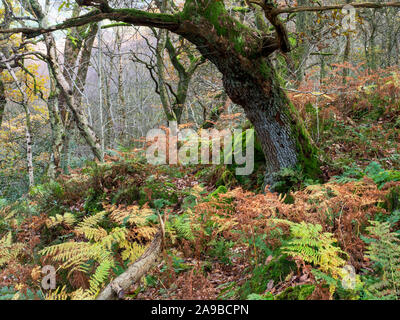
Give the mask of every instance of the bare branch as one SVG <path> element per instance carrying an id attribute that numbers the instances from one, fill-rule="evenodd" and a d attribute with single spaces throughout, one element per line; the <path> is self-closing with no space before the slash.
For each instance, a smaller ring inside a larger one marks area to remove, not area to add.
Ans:
<path id="1" fill-rule="evenodd" d="M 400 2 L 386 2 L 382 3 L 366 2 L 361 3 L 357 3 L 339 4 L 326 6 L 314 7 L 316 6 L 309 7 L 305 6 L 295 7 L 279 7 L 272 10 L 275 15 L 284 14 L 282 13 L 287 13 L 306 12 L 304 11 L 313 12 L 324 11 L 342 9 L 346 5 L 352 6 L 357 9 L 364 8 L 373 8 L 378 9 L 388 7 L 396 7 L 400 8 Z M 255 3 L 259 4 L 256 1 Z"/>
<path id="2" fill-rule="evenodd" d="M 31 28 L 27 27 L 6 29 L 0 29 L 0 33 L 24 33 L 30 38 L 46 33 L 58 30 L 85 25 L 90 23 L 97 22 L 107 19 L 114 21 L 119 21 L 136 25 L 137 26 L 150 26 L 167 29 L 172 31 L 177 29 L 180 24 L 180 19 L 179 15 L 155 13 L 149 13 L 141 10 L 131 9 L 110 9 L 110 11 L 104 12 L 96 9 L 84 15 L 75 18 L 71 18 L 59 24 L 46 28 Z"/>

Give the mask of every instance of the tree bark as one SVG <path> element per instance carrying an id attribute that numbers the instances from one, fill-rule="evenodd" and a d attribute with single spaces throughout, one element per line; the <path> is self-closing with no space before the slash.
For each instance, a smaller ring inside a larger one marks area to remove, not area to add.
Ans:
<path id="1" fill-rule="evenodd" d="M 214 63 L 223 75 L 223 81 L 226 92 L 233 102 L 242 106 L 248 118 L 253 124 L 266 159 L 267 172 L 265 181 L 268 185 L 272 186 L 276 180 L 276 173 L 285 168 L 299 167 L 307 175 L 315 179 L 320 173 L 317 151 L 297 111 L 293 106 L 281 88 L 272 65 L 268 59 L 262 56 L 255 58 L 245 52 L 246 46 L 250 46 L 252 36 L 246 28 L 238 25 L 230 17 L 221 3 L 213 2 L 214 8 L 209 8 L 208 17 L 204 13 L 199 17 L 193 18 L 193 25 L 189 33 L 181 32 L 184 36 L 197 45 L 198 50 L 208 59 Z M 201 33 L 194 36 L 194 19 Z M 242 48 L 238 38 L 233 37 L 238 33 L 245 41 Z M 219 17 L 216 21 L 213 16 L 213 12 Z M 224 38 L 220 35 L 225 33 L 229 33 Z M 202 12 L 198 9 L 197 14 Z M 228 36 L 232 37 L 227 41 Z"/>
<path id="2" fill-rule="evenodd" d="M 261 31 L 252 29 L 242 24 L 228 13 L 223 2 L 215 0 L 186 0 L 182 11 L 176 14 L 150 13 L 134 9 L 113 9 L 104 2 L 101 7 L 86 15 L 70 20 L 46 30 L 31 31 L 31 35 L 61 28 L 82 25 L 95 21 L 99 21 L 107 18 L 113 20 L 143 26 L 150 26 L 169 30 L 183 37 L 194 44 L 204 57 L 214 63 L 222 74 L 225 89 L 232 101 L 242 106 L 248 118 L 253 124 L 265 155 L 268 168 L 266 182 L 272 185 L 275 180 L 274 174 L 284 168 L 292 168 L 296 166 L 304 170 L 306 174 L 314 178 L 319 174 L 319 163 L 316 149 L 295 109 L 281 89 L 274 70 L 267 57 L 277 50 L 289 51 L 282 24 L 278 19 L 276 15 L 282 12 L 287 12 L 287 9 L 273 9 L 263 8 L 269 20 L 278 27 L 276 36 L 266 34 Z M 97 2 L 85 2 L 97 6 Z M 315 7 L 308 11 L 316 11 Z"/>
<path id="3" fill-rule="evenodd" d="M 162 248 L 163 234 L 162 229 L 156 234 L 154 239 L 144 254 L 123 273 L 112 281 L 111 283 L 107 285 L 97 297 L 96 300 L 113 300 L 118 298 L 122 298 L 128 288 L 133 284 L 139 280 L 148 271 L 159 256 Z"/>
<path id="4" fill-rule="evenodd" d="M 72 114 L 79 131 L 91 149 L 93 153 L 98 160 L 103 161 L 103 154 L 101 150 L 100 142 L 96 134 L 93 129 L 89 124 L 88 120 L 82 108 L 78 105 L 74 95 L 74 90 L 73 88 L 63 73 L 58 62 L 54 37 L 50 34 L 44 33 L 44 40 L 47 51 L 47 60 L 48 66 L 56 82 L 58 88 Z M 29 0 L 28 2 L 24 3 L 26 10 L 33 14 L 38 20 L 40 28 L 45 29 L 47 26 L 46 17 L 43 12 L 40 3 L 36 0 Z"/>
<path id="5" fill-rule="evenodd" d="M 4 115 L 6 105 L 7 101 L 6 102 L 5 87 L 3 82 L 0 77 L 0 128 L 1 128 Z"/>
<path id="6" fill-rule="evenodd" d="M 54 179 L 61 167 L 61 157 L 63 148 L 63 144 L 65 133 L 64 126 L 61 117 L 61 115 L 58 104 L 58 98 L 59 94 L 54 78 L 50 74 L 50 92 L 47 103 L 49 114 L 50 122 L 52 133 L 52 160 L 50 164 L 49 163 L 48 175 L 50 179 Z"/>
<path id="7" fill-rule="evenodd" d="M 29 188 L 34 187 L 34 169 L 33 165 L 32 142 L 32 132 L 31 115 L 30 110 L 28 104 L 28 98 L 27 94 L 18 78 L 8 62 L 4 62 L 5 65 L 22 97 L 22 101 L 18 103 L 24 108 L 25 114 L 25 120 L 26 126 L 25 130 L 26 144 L 26 151 L 27 167 L 29 184 Z M 3 53 L 0 52 L 0 56 L 1 60 L 6 61 L 6 58 Z"/>

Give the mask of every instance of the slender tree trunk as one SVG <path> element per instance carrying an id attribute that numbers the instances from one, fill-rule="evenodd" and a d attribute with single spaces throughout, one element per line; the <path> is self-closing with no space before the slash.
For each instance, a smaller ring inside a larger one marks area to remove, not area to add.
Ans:
<path id="1" fill-rule="evenodd" d="M 61 169 L 61 158 L 65 133 L 64 128 L 61 117 L 60 111 L 58 107 L 58 99 L 59 93 L 56 86 L 54 79 L 51 74 L 50 85 L 50 92 L 49 97 L 47 103 L 52 133 L 52 160 L 49 165 L 48 176 L 53 180 Z"/>
<path id="2" fill-rule="evenodd" d="M 43 36 L 47 51 L 48 60 L 47 61 L 49 67 L 53 75 L 60 93 L 65 100 L 65 102 L 72 114 L 75 122 L 81 135 L 83 136 L 95 156 L 98 160 L 103 161 L 103 154 L 101 150 L 100 142 L 96 134 L 93 129 L 89 124 L 88 120 L 81 106 L 77 104 L 74 94 L 73 88 L 64 75 L 58 62 L 54 37 L 50 34 L 44 34 Z M 40 27 L 47 27 L 46 17 L 43 12 L 40 3 L 36 0 L 30 0 L 29 4 L 25 3 L 25 9 L 33 14 L 38 19 Z"/>
<path id="3" fill-rule="evenodd" d="M 0 79 L 0 128 L 1 128 L 4 115 L 6 105 L 7 101 L 6 102 L 5 88 L 4 84 L 1 78 Z"/>
<path id="4" fill-rule="evenodd" d="M 101 46 L 102 38 L 102 33 L 101 25 L 99 25 L 98 34 L 97 33 L 98 45 L 98 80 L 99 100 L 99 104 L 100 126 L 100 132 L 101 148 L 101 152 L 104 157 L 105 145 L 105 133 L 104 128 L 105 130 L 104 121 L 104 115 L 103 98 L 104 94 L 103 81 L 103 72 L 102 67 L 103 69 L 102 54 L 102 44 Z"/>
<path id="5" fill-rule="evenodd" d="M 343 61 L 344 63 L 348 64 L 350 59 L 351 43 L 351 35 L 348 31 L 346 34 L 346 44 L 344 52 Z M 344 66 L 343 72 L 343 76 L 342 81 L 343 85 L 346 84 L 347 80 L 346 78 L 349 76 L 349 68 L 345 67 Z"/>
<path id="6" fill-rule="evenodd" d="M 164 51 L 166 46 L 167 36 L 168 30 L 160 29 L 158 35 L 157 40 L 156 55 L 156 59 L 158 78 L 158 87 L 160 99 L 165 113 L 168 121 L 177 121 L 176 115 L 173 111 L 169 102 L 165 81 Z"/>
<path id="7" fill-rule="evenodd" d="M 193 76 L 199 65 L 200 65 L 206 60 L 202 59 L 197 59 L 193 57 L 191 59 L 191 63 L 187 68 L 183 65 L 178 57 L 178 54 L 169 36 L 167 36 L 165 47 L 168 51 L 169 57 L 175 69 L 178 74 L 178 81 L 177 88 L 174 99 L 172 103 L 172 112 L 174 113 L 177 123 L 180 123 L 183 110 L 185 106 L 187 98 L 190 82 Z"/>
<path id="8" fill-rule="evenodd" d="M 298 65 L 295 73 L 297 82 L 300 83 L 303 79 L 304 76 L 305 60 L 310 50 L 309 45 L 306 40 L 307 35 L 308 37 L 307 27 L 309 24 L 309 18 L 307 12 L 298 12 L 296 15 L 296 32 L 302 35 L 298 39 L 302 42 L 298 46 L 296 51 L 297 55 L 293 60 L 298 61 Z M 298 6 L 304 6 L 309 4 L 307 0 L 298 0 Z"/>
<path id="9" fill-rule="evenodd" d="M 76 85 L 74 88 L 74 96 L 76 101 L 78 105 L 82 105 L 87 75 L 90 63 L 91 54 L 93 49 L 94 41 L 99 27 L 97 23 L 90 24 L 90 26 L 86 36 L 82 45 L 80 58 L 78 62 L 77 74 L 76 79 Z"/>
<path id="10" fill-rule="evenodd" d="M 33 164 L 32 143 L 32 129 L 30 113 L 29 106 L 25 104 L 24 106 L 25 110 L 26 120 L 26 145 L 27 161 L 27 165 L 29 182 L 29 186 L 31 189 L 34 185 L 34 171 Z"/>
<path id="11" fill-rule="evenodd" d="M 21 94 L 22 100 L 19 104 L 22 106 L 25 112 L 25 122 L 26 126 L 25 130 L 26 144 L 27 169 L 28 173 L 29 184 L 29 188 L 34 187 L 34 169 L 33 165 L 32 144 L 32 130 L 31 117 L 30 110 L 28 104 L 28 97 L 26 93 L 15 73 L 8 62 L 5 62 L 7 69 L 16 85 L 18 90 Z M 0 58 L 5 61 L 6 59 L 3 53 L 0 53 Z"/>
<path id="12" fill-rule="evenodd" d="M 118 62 L 118 81 L 117 79 L 118 87 L 118 99 L 120 110 L 120 122 L 119 126 L 118 139 L 119 143 L 124 144 L 124 137 L 127 132 L 127 118 L 126 111 L 125 94 L 123 84 L 123 63 L 121 51 L 121 40 L 120 31 L 121 30 L 117 29 L 116 36 L 117 47 L 119 55 Z"/>

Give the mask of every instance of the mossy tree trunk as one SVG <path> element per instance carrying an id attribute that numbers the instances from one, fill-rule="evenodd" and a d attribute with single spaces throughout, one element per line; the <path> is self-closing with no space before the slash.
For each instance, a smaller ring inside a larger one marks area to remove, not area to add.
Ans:
<path id="1" fill-rule="evenodd" d="M 316 149 L 298 113 L 280 86 L 271 63 L 266 59 L 261 59 L 253 62 L 251 69 L 242 70 L 242 75 L 238 71 L 224 74 L 224 85 L 227 92 L 232 101 L 242 106 L 248 118 L 253 125 L 266 159 L 267 172 L 265 182 L 270 185 L 274 183 L 276 178 L 274 174 L 285 168 L 293 168 L 297 166 L 309 177 L 316 178 L 319 173 L 319 166 Z"/>
<path id="2" fill-rule="evenodd" d="M 49 114 L 50 123 L 52 132 L 52 160 L 49 166 L 48 171 L 48 175 L 50 179 L 54 179 L 60 170 L 61 158 L 63 146 L 63 143 L 65 135 L 65 131 L 58 105 L 58 100 L 57 98 L 59 95 L 58 89 L 55 80 L 50 73 L 50 92 L 47 103 Z"/>
<path id="3" fill-rule="evenodd" d="M 199 9 L 194 2 L 186 1 L 184 15 L 190 19 L 187 23 L 188 32 L 178 30 L 184 36 L 196 45 L 203 56 L 213 62 L 223 75 L 223 81 L 226 92 L 232 101 L 242 106 L 248 118 L 252 123 L 265 155 L 267 168 L 266 183 L 272 185 L 275 181 L 275 174 L 284 168 L 300 167 L 307 176 L 316 178 L 320 172 L 317 151 L 297 111 L 281 88 L 274 69 L 267 56 L 279 47 L 278 40 L 268 38 L 258 32 L 240 24 L 227 13 L 222 2 L 214 1 L 205 9 Z M 192 31 L 196 27 L 198 32 Z"/>
<path id="4" fill-rule="evenodd" d="M 223 2 L 219 0 L 186 0 L 182 11 L 175 14 L 159 13 L 152 13 L 134 9 L 112 9 L 105 0 L 86 0 L 77 2 L 82 5 L 89 5 L 97 8 L 84 16 L 71 19 L 46 30 L 40 29 L 26 32 L 31 36 L 35 36 L 45 32 L 79 26 L 107 19 L 126 23 L 138 26 L 146 26 L 166 29 L 183 37 L 194 44 L 204 57 L 216 65 L 223 76 L 224 87 L 231 100 L 242 106 L 248 118 L 253 124 L 265 155 L 268 172 L 266 182 L 270 184 L 274 182 L 274 173 L 286 168 L 301 167 L 308 176 L 316 177 L 319 172 L 317 152 L 298 114 L 281 88 L 275 72 L 271 63 L 268 58 L 274 51 L 279 50 L 286 52 L 290 50 L 285 29 L 274 10 L 265 4 L 260 3 L 265 15 L 275 28 L 277 34 L 273 35 L 246 26 L 228 13 Z"/>
<path id="5" fill-rule="evenodd" d="M 0 78 L 0 127 L 1 129 L 4 113 L 7 101 L 6 99 L 5 88 L 3 81 Z"/>

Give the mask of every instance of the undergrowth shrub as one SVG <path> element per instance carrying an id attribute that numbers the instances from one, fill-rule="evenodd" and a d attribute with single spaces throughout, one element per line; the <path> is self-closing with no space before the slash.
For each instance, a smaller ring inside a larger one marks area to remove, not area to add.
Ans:
<path id="1" fill-rule="evenodd" d="M 367 229 L 370 235 L 370 238 L 364 238 L 368 245 L 365 256 L 370 262 L 373 268 L 374 272 L 368 272 L 365 278 L 366 288 L 365 293 L 366 299 L 398 299 L 400 296 L 400 272 L 399 268 L 400 262 L 400 240 L 397 233 L 391 232 L 391 225 L 387 222 L 371 221 L 371 225 Z"/>

